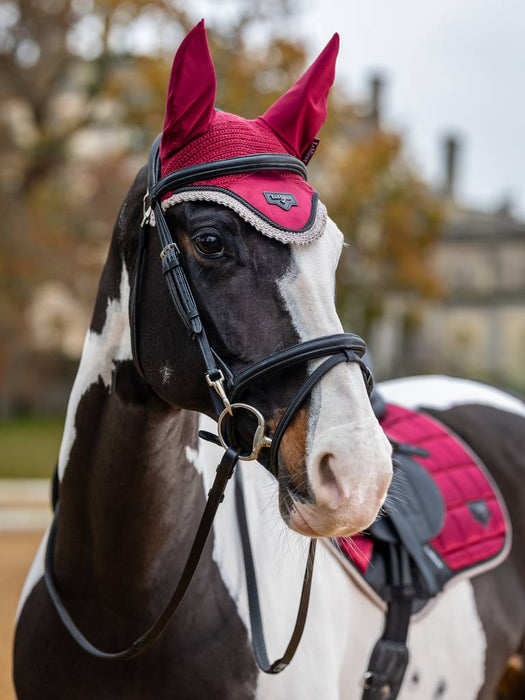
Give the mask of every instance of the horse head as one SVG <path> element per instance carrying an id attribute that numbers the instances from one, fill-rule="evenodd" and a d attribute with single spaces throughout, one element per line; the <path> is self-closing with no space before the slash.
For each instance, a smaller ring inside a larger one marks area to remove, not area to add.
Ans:
<path id="1" fill-rule="evenodd" d="M 132 313 L 135 359 L 142 375 L 158 396 L 175 407 L 194 410 L 218 417 L 193 329 L 175 309 L 166 284 L 160 255 L 176 249 L 180 266 L 192 292 L 213 358 L 220 358 L 220 367 L 229 369 L 232 383 L 252 366 L 286 348 L 343 332 L 334 303 L 335 274 L 344 238 L 326 212 L 315 191 L 304 181 L 301 167 L 315 149 L 317 132 L 325 120 L 328 93 L 333 81 L 338 44 L 337 34 L 298 82 L 258 119 L 250 120 L 215 110 L 215 74 L 202 21 L 187 35 L 175 57 L 170 78 L 164 127 L 156 155 L 160 178 L 172 178 L 173 188 L 159 192 L 154 218 L 147 209 L 142 261 L 135 263 Z M 385 497 L 392 474 L 390 446 L 373 414 L 359 361 L 336 362 L 298 403 L 281 438 L 272 470 L 278 479 L 281 515 L 292 529 L 310 536 L 346 536 L 366 528 L 374 520 Z M 245 386 L 239 399 L 264 417 L 265 432 L 271 439 L 298 391 L 322 362 L 322 356 L 304 356 L 278 371 L 265 372 Z M 253 412 L 238 410 L 229 436 L 243 450 L 254 430 Z M 166 246 L 151 231 L 165 223 L 174 242 Z M 257 459 L 269 468 L 269 450 L 262 449 Z M 270 156 L 261 167 L 260 154 Z M 215 164 L 212 172 L 205 172 L 209 163 Z M 144 189 L 144 173 L 137 182 Z M 242 162 L 243 171 L 234 170 Z"/>

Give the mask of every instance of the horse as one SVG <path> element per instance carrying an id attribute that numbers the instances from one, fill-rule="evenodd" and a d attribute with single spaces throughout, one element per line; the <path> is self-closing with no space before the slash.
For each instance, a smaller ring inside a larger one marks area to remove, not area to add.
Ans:
<path id="1" fill-rule="evenodd" d="M 309 541 L 321 542 L 304 633 L 292 663 L 283 673 L 263 673 L 257 665 L 250 637 L 249 598 L 233 489 L 226 489 L 182 605 L 157 641 L 136 657 L 108 660 L 85 652 L 66 628 L 46 584 L 46 551 L 62 603 L 89 643 L 107 652 L 124 647 L 150 626 L 180 578 L 223 452 L 216 440 L 198 441 L 217 429 L 217 402 L 226 422 L 233 411 L 227 395 L 224 373 L 229 369 L 235 378 L 293 347 L 311 348 L 319 338 L 346 338 L 334 306 L 335 273 L 344 238 L 299 174 L 298 160 L 306 161 L 326 113 L 326 98 L 333 79 L 338 40 L 336 35 L 301 79 L 258 120 L 250 121 L 214 110 L 215 76 L 202 21 L 186 36 L 174 59 L 158 165 L 169 178 L 195 166 L 203 180 L 162 193 L 150 211 L 148 168 L 141 168 L 118 215 L 68 408 L 58 462 L 59 515 L 52 549 L 46 531 L 19 598 L 14 647 L 14 682 L 19 700 L 63 700 L 185 698 L 358 700 L 369 653 L 383 626 L 383 613 L 363 594 L 325 545 L 326 538 L 351 536 L 373 524 L 383 504 L 392 478 L 391 446 L 372 411 L 361 353 L 345 347 L 323 352 L 338 359 L 316 377 L 323 355 L 300 354 L 295 362 L 248 385 L 241 399 L 251 410 L 239 411 L 237 423 L 219 430 L 221 442 L 249 452 L 255 417 L 262 416 L 266 436 L 237 468 L 252 546 L 266 641 L 273 656 L 280 652 L 290 636 Z M 521 399 L 477 382 L 438 376 L 393 380 L 378 387 L 389 402 L 421 408 L 452 428 L 488 466 L 509 508 L 514 540 L 505 562 L 484 575 L 455 581 L 409 627 L 410 661 L 399 697 L 403 700 L 490 700 L 511 655 L 525 651 L 525 523 L 522 488 L 525 478 L 525 405 Z M 279 169 L 231 175 L 223 161 L 258 153 L 262 143 Z M 163 267 L 187 280 L 191 291 L 183 310 L 198 308 L 192 315 L 175 308 Z M 267 450 L 291 404 L 295 405 L 275 450 L 273 467 Z M 202 175 L 202 165 L 218 157 L 224 170 Z M 253 203 L 253 183 L 262 184 L 267 203 Z M 165 224 L 173 242 L 165 244 L 152 232 Z M 204 351 L 196 343 L 196 322 L 207 331 Z M 220 359 L 222 372 L 205 374 Z M 280 224 L 291 211 L 293 226 Z"/>

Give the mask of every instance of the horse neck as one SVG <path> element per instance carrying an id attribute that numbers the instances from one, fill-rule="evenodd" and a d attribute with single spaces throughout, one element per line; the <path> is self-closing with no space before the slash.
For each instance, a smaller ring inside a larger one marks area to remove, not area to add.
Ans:
<path id="1" fill-rule="evenodd" d="M 113 252 L 109 257 L 100 287 L 91 328 L 87 334 L 79 368 L 70 399 L 59 459 L 60 488 L 59 493 L 60 512 L 55 565 L 58 579 L 66 589 L 78 590 L 79 582 L 89 596 L 103 590 L 105 600 L 119 606 L 128 604 L 122 597 L 122 581 L 126 582 L 130 608 L 135 608 L 138 600 L 152 601 L 152 589 L 161 595 L 167 581 L 178 573 L 180 556 L 174 554 L 195 528 L 195 519 L 202 510 L 203 494 L 202 481 L 186 456 L 187 448 L 195 448 L 197 415 L 174 409 L 159 399 L 136 372 L 131 356 L 128 308 L 129 286 L 127 269 L 121 258 Z M 108 293 L 107 278 L 120 280 L 119 286 Z"/>

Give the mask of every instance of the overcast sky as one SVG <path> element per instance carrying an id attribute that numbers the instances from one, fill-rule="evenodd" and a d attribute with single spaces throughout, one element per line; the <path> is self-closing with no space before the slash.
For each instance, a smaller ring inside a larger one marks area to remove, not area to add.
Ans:
<path id="1" fill-rule="evenodd" d="M 462 138 L 458 178 L 458 193 L 465 204 L 485 209 L 497 207 L 508 197 L 514 204 L 514 211 L 525 218 L 525 0 L 297 0 L 301 11 L 286 30 L 309 41 L 313 58 L 336 30 L 342 35 L 336 80 L 347 83 L 351 95 L 360 100 L 367 95 L 367 79 L 377 70 L 388 80 L 385 97 L 385 125 L 394 127 L 405 135 L 408 153 L 428 180 L 436 184 L 442 180 L 442 154 L 440 147 L 445 134 L 454 133 Z M 235 3 L 230 0 L 192 0 L 195 16 L 213 17 L 228 22 L 228 12 L 235 12 Z"/>
<path id="2" fill-rule="evenodd" d="M 514 201 L 516 212 L 525 217 L 525 0 L 305 0 L 298 31 L 310 41 L 313 51 L 319 50 L 334 31 L 342 35 L 337 79 L 348 81 L 350 93 L 358 97 L 366 95 L 367 79 L 374 70 L 382 71 L 388 80 L 385 105 L 387 122 L 405 133 L 410 155 L 427 177 L 435 182 L 441 174 L 440 141 L 445 133 L 452 131 L 463 138 L 463 148 L 460 159 L 459 194 L 466 203 L 488 209 L 499 205 L 506 195 Z"/>

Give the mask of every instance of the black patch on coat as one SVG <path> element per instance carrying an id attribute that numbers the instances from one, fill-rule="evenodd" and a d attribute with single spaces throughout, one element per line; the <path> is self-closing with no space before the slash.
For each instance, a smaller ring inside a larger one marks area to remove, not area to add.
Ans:
<path id="1" fill-rule="evenodd" d="M 228 208 L 212 203 L 180 203 L 165 213 L 173 237 L 181 250 L 182 263 L 199 310 L 212 348 L 235 373 L 281 349 L 295 344 L 300 341 L 282 297 L 278 284 L 284 275 L 294 273 L 291 247 L 260 234 Z M 187 333 L 169 295 L 160 262 L 160 245 L 155 229 L 149 229 L 147 233 L 145 260 L 138 311 L 138 349 L 145 376 L 156 393 L 168 403 L 215 416 L 204 377 L 204 369 L 197 343 Z M 282 414 L 307 376 L 307 363 L 286 369 L 280 374 L 273 374 L 250 387 L 240 399 L 258 408 L 268 421 Z M 206 259 L 199 255 L 192 241 L 200 232 L 215 233 L 224 242 L 225 255 L 220 258 Z M 248 432 L 247 415 L 239 414 L 239 433 Z M 165 380 L 165 369 L 170 372 L 170 381 Z M 264 453 L 261 457 L 262 464 L 268 456 Z M 308 399 L 303 405 L 306 410 L 309 404 Z"/>
<path id="2" fill-rule="evenodd" d="M 443 698 L 445 694 L 448 687 L 448 685 L 445 679 L 440 679 L 436 688 L 434 695 L 434 699 L 437 700 Z"/>
<path id="3" fill-rule="evenodd" d="M 186 443 L 196 444 L 197 415 L 172 409 L 151 393 L 147 401 L 140 392 L 137 399 L 130 384 L 131 362 L 117 365 L 113 393 L 100 380 L 83 395 L 77 411 L 77 434 L 60 490 L 60 514 L 55 561 L 55 578 L 69 612 L 88 638 L 105 650 L 121 649 L 145 631 L 162 608 L 176 585 L 204 506 L 203 480 L 184 456 Z M 144 700 L 221 698 L 254 698 L 257 673 L 247 632 L 212 557 L 213 539 L 211 535 L 201 562 L 183 604 L 161 638 L 141 658 L 114 662 L 97 660 L 82 651 L 70 637 L 55 613 L 42 580 L 36 585 L 25 604 L 17 626 L 14 650 L 14 678 L 18 700 L 79 700 L 108 699 Z"/>
<path id="4" fill-rule="evenodd" d="M 525 558 L 523 554 L 525 544 L 525 417 L 490 406 L 474 404 L 463 404 L 444 410 L 425 408 L 425 411 L 447 425 L 474 450 L 488 469 L 502 494 L 510 516 L 513 534 L 512 548 L 508 557 L 500 566 L 472 579 L 478 612 L 482 621 L 487 642 L 487 652 L 485 660 L 485 682 L 478 695 L 478 700 L 488 700 L 495 697 L 497 686 L 511 655 L 520 651 L 525 637 Z"/>
<path id="5" fill-rule="evenodd" d="M 122 205 L 114 227 L 112 239 L 106 262 L 101 277 L 90 327 L 91 331 L 101 334 L 105 324 L 108 301 L 120 299 L 120 288 L 122 272 L 122 265 L 125 264 L 130 276 L 130 285 L 132 281 L 132 274 L 134 270 L 134 261 L 139 229 L 141 218 L 141 199 L 146 189 L 146 169 L 142 168 L 139 172 Z"/>

